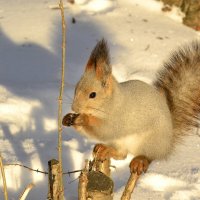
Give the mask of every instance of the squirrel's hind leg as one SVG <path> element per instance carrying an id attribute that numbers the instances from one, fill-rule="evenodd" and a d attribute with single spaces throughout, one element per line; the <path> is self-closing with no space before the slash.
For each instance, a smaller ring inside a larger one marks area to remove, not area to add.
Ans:
<path id="1" fill-rule="evenodd" d="M 105 145 L 103 144 L 96 144 L 93 150 L 94 157 L 95 157 L 99 160 L 104 161 L 106 159 L 112 158 L 116 160 L 122 160 L 126 158 L 127 154 L 127 152 L 124 152 L 116 150 L 114 147 Z"/>
<path id="2" fill-rule="evenodd" d="M 141 174 L 146 172 L 148 168 L 150 163 L 151 163 L 151 159 L 150 161 L 147 157 L 140 155 L 142 156 L 138 156 L 132 159 L 132 161 L 131 161 L 129 166 L 130 168 L 131 173 L 137 173 L 138 175 L 142 175 Z"/>

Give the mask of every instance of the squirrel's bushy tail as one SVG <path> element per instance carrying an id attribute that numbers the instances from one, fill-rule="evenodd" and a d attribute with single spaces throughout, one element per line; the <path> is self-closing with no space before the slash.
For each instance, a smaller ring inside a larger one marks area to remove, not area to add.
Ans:
<path id="1" fill-rule="evenodd" d="M 185 134 L 192 128 L 198 125 L 200 114 L 200 42 L 193 42 L 190 46 L 186 46 L 173 53 L 169 61 L 164 64 L 164 68 L 157 74 L 157 79 L 154 83 L 158 90 L 164 93 L 167 99 L 167 102 L 172 115 L 173 127 L 174 131 L 175 139 L 178 139 Z"/>

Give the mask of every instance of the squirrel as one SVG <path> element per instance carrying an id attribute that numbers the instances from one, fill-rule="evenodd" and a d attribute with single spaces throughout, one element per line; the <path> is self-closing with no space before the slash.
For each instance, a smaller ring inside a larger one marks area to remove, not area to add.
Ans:
<path id="1" fill-rule="evenodd" d="M 89 138 L 96 139 L 103 143 L 95 145 L 94 150 L 97 154 L 99 159 L 103 160 L 111 157 L 115 159 L 125 159 L 128 153 L 135 156 L 130 163 L 130 171 L 139 174 L 147 171 L 149 165 L 153 160 L 160 159 L 166 159 L 169 155 L 173 153 L 176 147 L 188 133 L 191 129 L 198 125 L 200 109 L 200 43 L 196 42 L 181 48 L 173 53 L 168 61 L 164 63 L 164 67 L 157 73 L 156 80 L 151 85 L 139 80 L 131 80 L 119 83 L 112 74 L 112 69 L 110 61 L 109 49 L 106 41 L 102 38 L 96 45 L 92 51 L 86 66 L 85 71 L 80 80 L 76 85 L 72 108 L 74 112 L 65 115 L 62 122 L 64 126 L 73 126 L 76 130 Z"/>

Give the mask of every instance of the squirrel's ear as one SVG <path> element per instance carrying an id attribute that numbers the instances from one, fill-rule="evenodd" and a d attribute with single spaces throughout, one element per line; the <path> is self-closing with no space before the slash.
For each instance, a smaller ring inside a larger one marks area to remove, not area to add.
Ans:
<path id="1" fill-rule="evenodd" d="M 86 72 L 92 70 L 94 70 L 95 73 L 97 78 L 98 79 L 102 80 L 108 78 L 106 77 L 112 74 L 112 69 L 110 65 L 110 61 L 109 50 L 107 43 L 103 38 L 102 40 L 97 43 L 92 52 L 88 61 L 86 68 Z"/>

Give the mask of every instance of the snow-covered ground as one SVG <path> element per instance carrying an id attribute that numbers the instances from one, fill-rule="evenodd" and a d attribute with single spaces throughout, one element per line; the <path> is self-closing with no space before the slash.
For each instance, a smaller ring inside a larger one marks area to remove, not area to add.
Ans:
<path id="1" fill-rule="evenodd" d="M 57 102 L 60 77 L 61 53 L 61 19 L 59 10 L 54 9 L 58 2 L 53 0 L 36 0 L 32 1 L 22 0 L 0 0 L 0 151 L 4 159 L 4 163 L 20 163 L 36 169 L 47 170 L 48 159 L 57 158 Z M 118 80 L 140 79 L 150 83 L 155 78 L 155 73 L 169 55 L 172 50 L 185 43 L 200 38 L 199 33 L 181 24 L 182 15 L 178 9 L 174 8 L 172 12 L 166 14 L 161 11 L 162 3 L 151 0 L 77 0 L 75 5 L 67 5 L 65 12 L 67 23 L 67 70 L 65 92 L 63 105 L 65 113 L 69 112 L 72 100 L 74 87 L 83 71 L 88 57 L 97 40 L 103 37 L 107 39 L 110 47 L 114 73 Z M 194 129 L 194 134 L 186 139 L 184 145 L 177 148 L 177 152 L 166 161 L 154 161 L 146 174 L 142 176 L 133 194 L 135 200 L 151 199 L 156 200 L 195 200 L 200 199 L 200 138 Z M 10 200 L 15 200 L 29 183 L 33 182 L 35 186 L 28 196 L 27 200 L 41 200 L 46 199 L 47 191 L 47 176 L 29 171 L 23 168 L 10 166 L 5 168 Z M 83 168 L 85 158 L 90 158 L 93 144 L 70 128 L 65 128 L 63 135 L 63 149 L 64 171 L 69 171 Z M 115 199 L 120 199 L 121 193 L 129 175 L 128 164 L 131 157 L 126 160 L 111 163 L 117 167 L 112 173 L 115 184 Z M 65 183 L 65 194 L 68 200 L 77 200 L 77 180 L 73 181 L 79 174 L 64 177 Z M 4 198 L 1 184 L 0 199 Z M 75 18 L 76 23 L 72 23 L 72 17 Z"/>

